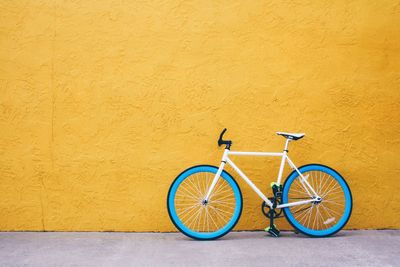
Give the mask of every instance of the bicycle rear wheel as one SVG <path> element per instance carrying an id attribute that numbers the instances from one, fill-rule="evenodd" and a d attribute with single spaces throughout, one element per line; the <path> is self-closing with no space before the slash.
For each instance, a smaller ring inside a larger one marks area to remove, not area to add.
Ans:
<path id="1" fill-rule="evenodd" d="M 352 197 L 350 189 L 342 176 L 337 172 L 331 168 L 320 164 L 311 164 L 300 167 L 299 170 L 316 192 L 322 199 L 320 202 L 315 202 L 284 208 L 284 214 L 291 225 L 300 232 L 309 236 L 316 237 L 325 237 L 334 234 L 343 228 L 349 220 L 352 209 Z M 300 175 L 294 170 L 288 177 L 284 184 L 283 193 L 283 203 L 290 203 L 298 201 L 310 199 L 310 195 L 300 181 Z"/>
<path id="2" fill-rule="evenodd" d="M 184 234 L 192 238 L 202 240 L 209 240 L 221 237 L 229 232 L 236 224 L 241 214 L 242 208 L 242 197 L 241 192 L 236 182 L 231 175 L 223 171 L 207 203 L 203 201 L 213 180 L 218 168 L 214 166 L 204 165 L 199 165 L 186 170 L 179 175 L 172 184 L 168 194 L 167 203 L 169 215 L 172 221 L 178 230 Z"/>

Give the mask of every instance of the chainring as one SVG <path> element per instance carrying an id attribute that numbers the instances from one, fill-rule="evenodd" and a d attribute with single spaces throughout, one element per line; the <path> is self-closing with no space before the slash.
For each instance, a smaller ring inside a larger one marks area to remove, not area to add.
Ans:
<path id="1" fill-rule="evenodd" d="M 263 201 L 261 205 L 261 209 L 263 214 L 268 218 L 270 218 L 270 214 L 269 212 L 271 208 Z M 284 210 L 275 208 L 275 210 L 273 218 L 277 218 L 281 217 L 282 211 Z M 276 199 L 277 205 L 281 204 L 279 199 Z M 273 198 L 267 198 L 271 201 L 273 201 Z"/>

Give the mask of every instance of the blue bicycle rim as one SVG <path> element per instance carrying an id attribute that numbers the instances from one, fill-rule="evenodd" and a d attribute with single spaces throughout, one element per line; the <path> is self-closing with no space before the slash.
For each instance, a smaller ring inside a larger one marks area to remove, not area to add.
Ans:
<path id="1" fill-rule="evenodd" d="M 349 188 L 347 184 L 341 175 L 334 170 L 326 166 L 318 164 L 310 164 L 298 168 L 301 173 L 309 171 L 321 171 L 326 173 L 333 177 L 340 185 L 343 190 L 345 198 L 345 206 L 343 214 L 338 222 L 333 226 L 329 228 L 322 230 L 316 230 L 308 228 L 298 222 L 293 215 L 290 208 L 284 208 L 284 212 L 289 223 L 295 228 L 304 234 L 315 237 L 323 237 L 331 235 L 337 232 L 343 228 L 348 221 L 350 217 L 352 209 L 352 196 Z M 288 203 L 288 195 L 290 187 L 294 180 L 300 175 L 294 170 L 289 176 L 285 182 L 283 192 L 283 203 Z"/>
<path id="2" fill-rule="evenodd" d="M 169 215 L 174 224 L 181 232 L 190 237 L 195 239 L 204 240 L 216 239 L 228 233 L 236 224 L 241 214 L 242 208 L 242 198 L 240 190 L 237 184 L 234 180 L 231 175 L 224 171 L 221 174 L 221 178 L 227 181 L 232 188 L 234 194 L 236 206 L 232 217 L 225 226 L 217 231 L 213 232 L 197 232 L 190 229 L 184 225 L 177 215 L 174 203 L 175 195 L 178 189 L 180 184 L 188 177 L 193 174 L 201 172 L 207 172 L 215 174 L 218 170 L 218 168 L 214 166 L 204 165 L 199 165 L 188 169 L 181 173 L 175 180 L 172 185 L 168 194 L 167 204 L 168 206 Z"/>

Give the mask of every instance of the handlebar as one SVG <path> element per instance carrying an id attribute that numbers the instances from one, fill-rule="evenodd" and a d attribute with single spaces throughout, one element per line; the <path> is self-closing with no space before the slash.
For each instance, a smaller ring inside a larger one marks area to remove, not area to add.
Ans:
<path id="1" fill-rule="evenodd" d="M 225 127 L 224 129 L 221 133 L 218 140 L 218 146 L 226 145 L 226 149 L 230 149 L 231 144 L 232 146 L 232 141 L 230 140 L 225 140 L 221 139 L 223 138 L 223 136 L 227 130 Z"/>

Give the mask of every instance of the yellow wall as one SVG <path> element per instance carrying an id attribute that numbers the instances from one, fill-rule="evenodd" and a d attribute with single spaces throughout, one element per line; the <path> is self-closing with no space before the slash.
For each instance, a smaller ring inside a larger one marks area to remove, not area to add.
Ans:
<path id="1" fill-rule="evenodd" d="M 0 230 L 167 231 L 175 230 L 166 212 L 166 197 L 169 186 L 177 174 L 185 168 L 198 163 L 218 164 L 222 151 L 216 146 L 217 136 L 223 127 L 228 127 L 227 137 L 234 140 L 234 150 L 281 150 L 284 141 L 275 131 L 305 131 L 307 137 L 290 145 L 290 156 L 299 165 L 312 162 L 326 163 L 341 172 L 351 187 L 354 199 L 354 211 L 347 228 L 400 228 L 400 1 L 392 1 L 97 1 L 10 1 L 0 1 Z M 236 162 L 264 190 L 277 175 L 277 159 L 240 159 Z M 260 229 L 266 226 L 257 196 L 240 180 L 245 202 L 244 212 L 236 229 Z M 282 228 L 289 227 L 283 221 L 278 223 Z"/>

